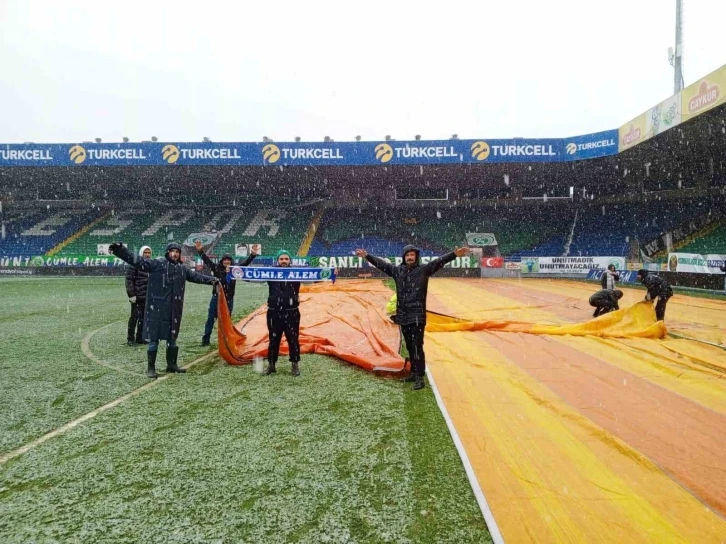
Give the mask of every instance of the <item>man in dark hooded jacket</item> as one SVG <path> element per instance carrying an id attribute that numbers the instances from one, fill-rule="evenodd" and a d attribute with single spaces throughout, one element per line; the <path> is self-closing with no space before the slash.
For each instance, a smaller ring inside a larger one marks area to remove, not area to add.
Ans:
<path id="1" fill-rule="evenodd" d="M 300 376 L 299 364 L 300 360 L 299 329 L 300 325 L 299 296 L 300 282 L 275 282 L 268 282 L 269 292 L 267 302 L 267 324 L 269 340 L 268 351 L 268 367 L 263 374 L 270 375 L 276 372 L 276 364 L 279 354 L 279 350 L 283 333 L 287 341 L 289 349 L 289 359 L 292 364 L 292 376 Z M 275 258 L 275 265 L 282 267 L 291 267 L 291 254 L 286 250 L 280 249 Z"/>
<path id="2" fill-rule="evenodd" d="M 604 289 L 597 292 L 590 297 L 589 302 L 590 305 L 596 308 L 593 317 L 597 317 L 604 314 L 612 311 L 619 310 L 619 305 L 618 301 L 622 298 L 623 292 L 619 290 Z"/>
<path id="3" fill-rule="evenodd" d="M 177 365 L 178 349 L 176 342 L 179 333 L 182 316 L 186 281 L 211 285 L 218 282 L 216 278 L 198 273 L 185 267 L 181 260 L 181 244 L 169 243 L 166 248 L 165 257 L 153 260 L 139 256 L 135 256 L 119 243 L 110 244 L 109 249 L 114 255 L 141 270 L 149 273 L 144 324 L 144 339 L 149 341 L 147 356 L 147 377 L 156 378 L 155 364 L 160 340 L 166 340 L 167 344 L 166 357 L 166 372 L 182 373 L 186 371 Z"/>
<path id="4" fill-rule="evenodd" d="M 127 330 L 127 345 L 143 344 L 148 343 L 142 338 L 143 321 L 145 308 L 146 292 L 149 274 L 130 265 L 127 268 L 125 279 L 125 286 L 128 298 L 131 305 L 131 312 L 128 323 Z M 152 252 L 150 246 L 144 246 L 139 250 L 139 255 L 145 258 L 151 258 Z"/>
<path id="5" fill-rule="evenodd" d="M 409 355 L 412 367 L 412 375 L 404 381 L 414 381 L 413 390 L 424 389 L 425 357 L 423 348 L 426 319 L 426 301 L 429 278 L 454 259 L 467 254 L 469 250 L 465 247 L 456 249 L 445 255 L 432 260 L 424 266 L 420 264 L 420 249 L 408 244 L 403 251 L 403 264 L 396 266 L 380 258 L 370 255 L 363 249 L 356 249 L 356 255 L 363 258 L 395 280 L 397 298 L 395 322 L 400 326 Z"/>
<path id="6" fill-rule="evenodd" d="M 666 305 L 669 299 L 674 294 L 670 285 L 664 278 L 657 275 L 652 275 L 645 269 L 640 269 L 637 274 L 637 280 L 641 282 L 647 289 L 645 300 L 652 301 L 658 298 L 655 308 L 656 316 L 657 320 L 664 320 Z"/>
<path id="7" fill-rule="evenodd" d="M 197 240 L 195 247 L 205 265 L 209 267 L 213 274 L 220 282 L 231 315 L 233 309 L 236 284 L 234 280 L 228 280 L 227 275 L 229 268 L 234 263 L 230 254 L 224 254 L 221 258 L 219 263 L 215 263 L 204 253 L 202 244 Z M 204 334 L 202 338 L 202 346 L 209 346 L 210 340 L 217 314 L 217 308 L 218 296 L 216 287 L 214 285 L 208 311 L 208 318 L 205 325 Z M 238 266 L 249 266 L 257 255 L 253 253 Z"/>

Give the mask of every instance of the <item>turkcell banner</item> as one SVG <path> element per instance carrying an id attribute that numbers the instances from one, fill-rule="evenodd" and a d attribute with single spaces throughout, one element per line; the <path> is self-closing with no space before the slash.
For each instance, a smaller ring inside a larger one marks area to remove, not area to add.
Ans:
<path id="1" fill-rule="evenodd" d="M 618 270 L 622 270 L 626 269 L 624 257 L 539 257 L 537 260 L 537 272 L 530 272 L 528 273 L 551 274 L 581 274 L 586 275 L 592 270 L 606 270 L 609 265 L 614 265 Z M 523 264 L 529 259 L 523 258 L 522 260 Z M 527 272 L 524 268 L 522 272 Z"/>
<path id="2" fill-rule="evenodd" d="M 726 263 L 726 255 L 711 254 L 705 255 L 685 253 L 669 253 L 668 264 L 668 271 L 675 272 L 710 274 L 724 274 L 719 268 Z"/>
<path id="3" fill-rule="evenodd" d="M 254 282 L 309 282 L 332 281 L 334 284 L 336 277 L 335 268 L 290 267 L 242 267 L 236 266 L 230 268 L 227 278 L 231 280 Z"/>
<path id="4" fill-rule="evenodd" d="M 618 153 L 618 130 L 610 130 L 601 132 L 579 136 L 572 137 L 564 140 L 564 161 L 573 161 L 613 155 Z"/>
<path id="5" fill-rule="evenodd" d="M 523 162 L 560 162 L 564 160 L 564 141 L 560 139 L 496 139 L 492 140 L 458 140 L 314 143 L 291 142 L 285 143 L 167 143 L 153 142 L 131 143 L 29 144 L 0 144 L 0 166 L 89 166 L 168 165 L 172 166 L 191 165 L 259 165 L 290 166 L 301 165 L 324 166 L 348 165 L 445 164 Z"/>

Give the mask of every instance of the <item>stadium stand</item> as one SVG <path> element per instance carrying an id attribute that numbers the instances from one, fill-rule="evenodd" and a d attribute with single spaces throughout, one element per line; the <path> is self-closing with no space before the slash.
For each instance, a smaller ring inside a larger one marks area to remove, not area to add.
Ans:
<path id="1" fill-rule="evenodd" d="M 688 244 L 680 248 L 679 251 L 684 253 L 707 254 L 715 254 L 726 255 L 726 224 L 721 224 L 708 234 L 700 237 Z"/>
<path id="2" fill-rule="evenodd" d="M 625 202 L 583 207 L 579 215 L 569 253 L 570 256 L 595 256 L 600 255 L 627 256 L 631 240 L 636 240 L 642 244 L 646 243 L 686 221 L 707 211 L 702 200 L 657 201 L 632 203 Z"/>
<path id="3" fill-rule="evenodd" d="M 153 207 L 146 209 L 136 208 L 114 211 L 88 231 L 62 248 L 59 255 L 96 255 L 98 245 L 120 240 L 126 242 L 132 251 L 137 251 L 144 245 L 150 246 L 155 255 L 160 255 L 170 239 L 182 243 L 190 234 L 200 232 L 220 232 L 223 236 L 214 249 L 214 254 L 235 253 L 235 244 L 262 244 L 264 254 L 270 255 L 282 247 L 296 253 L 315 208 L 290 209 L 285 210 L 267 208 L 255 209 L 223 208 L 210 209 L 168 208 Z"/>
<path id="4" fill-rule="evenodd" d="M 0 251 L 3 255 L 26 256 L 43 255 L 62 242 L 83 227 L 96 219 L 101 215 L 102 211 L 98 209 L 84 210 L 61 210 L 34 211 L 16 215 L 14 219 L 5 220 L 5 213 L 3 217 L 5 236 L 0 242 Z"/>
<path id="5" fill-rule="evenodd" d="M 388 256 L 400 254 L 405 244 L 412 243 L 421 247 L 424 255 L 440 254 L 464 243 L 466 232 L 493 232 L 498 240 L 500 252 L 507 255 L 544 255 L 556 250 L 555 256 L 561 254 L 565 236 L 575 213 L 565 206 L 539 207 L 535 206 L 505 207 L 473 207 L 459 206 L 440 209 L 426 208 L 388 208 L 381 210 L 368 210 L 345 208 L 327 210 L 309 251 L 311 255 L 329 256 L 350 254 L 357 248 L 363 246 L 371 253 Z"/>

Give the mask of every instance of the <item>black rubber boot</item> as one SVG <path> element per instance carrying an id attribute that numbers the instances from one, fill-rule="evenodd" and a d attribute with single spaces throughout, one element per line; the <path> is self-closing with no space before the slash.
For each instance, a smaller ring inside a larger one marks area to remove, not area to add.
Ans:
<path id="1" fill-rule="evenodd" d="M 399 379 L 400 382 L 409 383 L 414 381 L 415 379 L 414 375 L 413 375 L 409 358 L 404 358 L 404 365 L 402 371 L 405 374 L 408 369 L 408 374 L 403 377 Z"/>
<path id="2" fill-rule="evenodd" d="M 412 385 L 412 390 L 419 390 L 425 388 L 425 384 L 423 376 L 415 376 L 415 382 L 413 386 Z"/>
<path id="3" fill-rule="evenodd" d="M 158 351 L 147 351 L 147 377 L 154 379 L 158 377 L 156 373 L 155 366 L 156 359 Z"/>
<path id="4" fill-rule="evenodd" d="M 292 372 L 292 376 L 300 376 L 299 362 L 295 361 L 296 362 L 292 362 L 292 369 L 291 374 Z"/>
<path id="5" fill-rule="evenodd" d="M 263 374 L 266 375 L 270 375 L 274 373 L 276 373 L 276 363 L 274 362 L 269 362 L 268 365 Z"/>
<path id="6" fill-rule="evenodd" d="M 166 373 L 185 373 L 186 370 L 177 366 L 177 360 L 179 348 L 177 347 L 167 347 L 166 352 L 166 358 L 167 364 Z"/>
<path id="7" fill-rule="evenodd" d="M 209 346 L 210 344 L 210 337 L 206 336 L 203 336 L 202 339 L 202 346 Z"/>

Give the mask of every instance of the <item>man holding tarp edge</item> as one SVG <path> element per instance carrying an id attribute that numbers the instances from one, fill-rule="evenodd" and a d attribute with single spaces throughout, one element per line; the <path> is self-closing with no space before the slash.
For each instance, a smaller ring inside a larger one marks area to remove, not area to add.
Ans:
<path id="1" fill-rule="evenodd" d="M 420 249 L 408 244 L 403 251 L 403 263 L 396 266 L 381 258 L 370 255 L 363 249 L 356 249 L 356 255 L 363 258 L 395 280 L 397 297 L 395 322 L 400 326 L 405 341 L 412 367 L 412 375 L 406 380 L 415 382 L 412 388 L 418 390 L 424 388 L 425 358 L 423 347 L 426 318 L 426 301 L 429 278 L 450 262 L 469 253 L 468 247 L 457 248 L 453 251 L 430 261 L 424 265 L 420 265 Z"/>
<path id="2" fill-rule="evenodd" d="M 281 249 L 274 258 L 276 266 L 271 268 L 261 267 L 231 267 L 228 279 L 258 282 L 267 281 L 269 289 L 267 304 L 267 326 L 269 338 L 268 351 L 268 366 L 264 372 L 267 376 L 276 373 L 276 365 L 283 333 L 287 341 L 293 376 L 299 376 L 300 349 L 299 338 L 300 317 L 299 304 L 300 282 L 335 281 L 335 270 L 328 268 L 293 268 L 291 256 L 287 250 Z"/>

